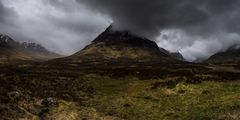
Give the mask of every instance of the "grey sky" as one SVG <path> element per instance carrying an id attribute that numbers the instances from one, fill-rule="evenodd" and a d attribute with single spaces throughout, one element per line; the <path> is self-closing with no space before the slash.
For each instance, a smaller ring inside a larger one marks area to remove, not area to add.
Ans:
<path id="1" fill-rule="evenodd" d="M 186 59 L 191 60 L 199 58 L 205 58 L 217 52 L 222 51 L 234 44 L 238 44 L 240 40 L 240 15 L 239 0 L 0 0 L 0 32 L 7 34 L 20 41 L 36 41 L 51 50 L 54 51 L 65 54 L 71 54 L 81 49 L 88 44 L 111 23 L 114 22 L 115 28 L 120 29 L 127 29 L 140 36 L 145 36 L 157 42 L 159 46 L 173 52 L 180 51 Z"/>
<path id="2" fill-rule="evenodd" d="M 79 50 L 91 42 L 91 40 L 104 30 L 110 23 L 110 19 L 105 17 L 100 14 L 92 12 L 80 4 L 79 4 L 74 0 L 62 0 L 62 2 L 58 0 L 1 0 L 2 5 L 0 7 L 0 11 L 1 15 L 0 20 L 0 33 L 8 34 L 16 40 L 20 41 L 24 41 L 31 42 L 29 41 L 37 42 L 41 44 L 47 48 L 53 51 L 63 54 L 67 54 L 69 55 Z M 11 9 L 11 13 L 9 12 Z"/>

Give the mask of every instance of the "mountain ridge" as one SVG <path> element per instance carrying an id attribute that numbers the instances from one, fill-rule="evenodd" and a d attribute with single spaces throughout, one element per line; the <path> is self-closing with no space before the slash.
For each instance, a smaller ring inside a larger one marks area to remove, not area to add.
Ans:
<path id="1" fill-rule="evenodd" d="M 223 64 L 223 63 L 227 64 L 231 64 L 238 63 L 240 62 L 240 45 L 238 44 L 234 45 L 233 45 L 229 47 L 226 51 L 220 52 L 213 55 L 207 60 L 206 61 L 206 62 L 211 63 L 219 63 Z"/>
<path id="2" fill-rule="evenodd" d="M 61 56 L 57 54 L 49 51 L 45 48 L 38 44 L 34 43 L 27 43 L 25 42 L 21 43 L 14 40 L 10 37 L 8 35 L 0 34 L 0 63 L 4 64 L 5 63 L 17 62 L 21 61 L 42 60 L 47 60 L 59 57 Z"/>

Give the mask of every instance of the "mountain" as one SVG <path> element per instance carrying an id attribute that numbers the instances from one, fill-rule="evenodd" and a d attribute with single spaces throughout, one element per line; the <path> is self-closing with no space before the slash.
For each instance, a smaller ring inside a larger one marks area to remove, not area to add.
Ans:
<path id="1" fill-rule="evenodd" d="M 240 61 L 240 45 L 234 45 L 230 47 L 226 50 L 226 51 L 218 53 L 210 57 L 206 62 L 211 63 L 232 63 L 230 64 L 239 63 Z"/>
<path id="2" fill-rule="evenodd" d="M 180 52 L 172 52 L 174 53 L 170 53 L 170 56 L 181 61 L 185 61 L 185 60 L 183 56 Z"/>
<path id="3" fill-rule="evenodd" d="M 161 50 L 156 43 L 152 41 L 145 38 L 140 37 L 133 34 L 128 31 L 120 31 L 116 30 L 111 26 L 110 26 L 101 34 L 94 40 L 93 40 L 91 44 L 87 46 L 82 50 L 71 56 L 65 59 L 65 60 L 73 62 L 81 62 L 102 63 L 111 63 L 111 62 L 119 64 L 122 63 L 125 65 L 132 63 L 142 63 L 146 62 L 151 63 L 151 62 L 162 63 L 175 63 L 180 61 L 175 59 L 170 56 L 170 55 L 163 52 Z"/>
<path id="4" fill-rule="evenodd" d="M 170 52 L 164 49 L 165 48 L 160 48 L 160 52 L 161 51 L 166 54 L 172 57 L 173 58 L 174 58 L 181 61 L 185 61 L 185 60 L 181 53 L 179 52 Z"/>
<path id="5" fill-rule="evenodd" d="M 50 52 L 39 44 L 31 43 L 20 43 L 13 40 L 13 39 L 6 35 L 0 34 L 0 64 L 3 63 L 15 62 L 19 61 L 32 60 L 47 60 L 55 58 L 60 57 L 60 55 Z"/>

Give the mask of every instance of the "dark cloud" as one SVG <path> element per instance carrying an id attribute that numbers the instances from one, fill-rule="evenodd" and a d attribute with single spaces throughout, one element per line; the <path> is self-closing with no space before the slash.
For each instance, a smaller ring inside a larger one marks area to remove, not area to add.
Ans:
<path id="1" fill-rule="evenodd" d="M 9 19 L 11 18 L 9 17 L 15 16 L 16 18 L 16 14 L 14 13 L 15 12 L 10 9 L 5 7 L 1 1 L 0 2 L 0 22 L 7 24 Z"/>
<path id="2" fill-rule="evenodd" d="M 4 16 L 6 16 L 6 11 L 1 1 L 0 2 L 0 21 L 4 20 Z"/>
<path id="3" fill-rule="evenodd" d="M 77 0 L 81 3 L 86 4 L 95 10 L 110 15 L 118 28 L 129 29 L 136 32 L 136 31 L 140 33 L 154 36 L 158 35 L 159 29 L 174 28 L 180 28 L 196 26 L 209 22 L 213 18 L 211 17 L 220 16 L 223 14 L 228 14 L 237 9 L 239 5 L 239 0 L 190 0 L 135 0 Z"/>

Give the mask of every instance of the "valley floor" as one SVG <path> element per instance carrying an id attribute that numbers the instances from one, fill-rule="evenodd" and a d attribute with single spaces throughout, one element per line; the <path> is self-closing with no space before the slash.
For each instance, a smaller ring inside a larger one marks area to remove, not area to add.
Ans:
<path id="1" fill-rule="evenodd" d="M 236 79 L 238 76 L 233 80 L 229 81 L 225 80 L 213 80 L 211 75 L 195 74 L 195 76 L 202 76 L 203 81 L 198 77 L 167 76 L 156 78 L 142 78 L 135 75 L 115 76 L 97 73 L 87 73 L 72 69 L 72 74 L 66 73 L 70 68 L 64 72 L 56 71 L 53 69 L 47 69 L 42 66 L 38 69 L 34 71 L 37 67 L 31 68 L 29 64 L 17 66 L 1 67 L 0 82 L 0 119 L 3 120 L 85 120 L 240 120 L 240 81 Z M 238 72 L 237 70 L 224 67 L 208 66 L 207 68 L 224 70 Z"/>

